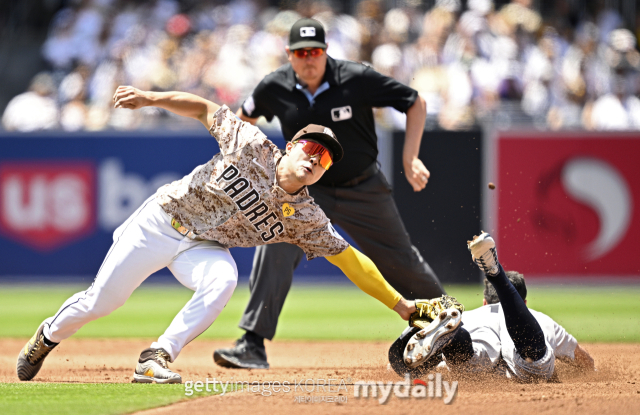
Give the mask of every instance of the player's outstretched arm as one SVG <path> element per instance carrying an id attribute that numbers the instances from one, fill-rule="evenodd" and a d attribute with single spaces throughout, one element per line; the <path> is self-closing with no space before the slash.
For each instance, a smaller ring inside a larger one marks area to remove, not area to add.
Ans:
<path id="1" fill-rule="evenodd" d="M 585 369 L 591 370 L 595 370 L 595 364 L 594 360 L 587 351 L 578 344 L 574 352 L 574 356 L 573 365 L 578 366 Z"/>
<path id="2" fill-rule="evenodd" d="M 123 108 L 135 110 L 147 106 L 152 106 L 165 109 L 179 115 L 199 120 L 208 129 L 212 125 L 213 119 L 213 115 L 220 107 L 220 105 L 195 95 L 189 93 L 176 91 L 166 92 L 142 91 L 136 88 L 129 86 L 119 86 L 116 91 L 113 98 L 115 108 Z"/>
<path id="3" fill-rule="evenodd" d="M 366 293 L 377 299 L 391 309 L 397 312 L 404 320 L 408 320 L 411 314 L 416 311 L 415 303 L 406 300 L 386 281 L 372 261 L 365 255 L 354 248 L 350 246 L 340 254 L 326 257 L 327 260 L 341 269 L 344 274 L 357 286 Z"/>

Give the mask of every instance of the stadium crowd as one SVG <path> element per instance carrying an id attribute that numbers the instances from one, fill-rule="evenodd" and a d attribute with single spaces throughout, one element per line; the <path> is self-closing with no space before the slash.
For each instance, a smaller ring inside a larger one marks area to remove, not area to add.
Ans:
<path id="1" fill-rule="evenodd" d="M 584 11 L 577 11 L 570 0 L 557 0 L 548 16 L 543 16 L 531 7 L 531 0 L 515 0 L 496 8 L 491 0 L 467 0 L 463 8 L 460 0 L 437 0 L 428 8 L 419 0 L 396 1 L 403 6 L 388 9 L 385 0 L 361 0 L 352 15 L 341 13 L 328 2 L 315 1 L 292 2 L 289 11 L 268 7 L 259 0 L 207 1 L 184 3 L 173 0 L 82 0 L 72 1 L 53 18 L 42 52 L 51 69 L 34 77 L 28 91 L 13 98 L 2 116 L 4 130 L 30 131 L 39 129 L 86 130 L 153 128 L 185 128 L 181 123 L 164 110 L 114 111 L 111 99 L 117 84 L 129 84 L 144 90 L 185 90 L 228 105 L 235 110 L 264 76 L 286 62 L 285 51 L 289 29 L 300 16 L 311 16 L 321 21 L 328 30 L 329 56 L 370 63 L 375 69 L 417 89 L 428 100 L 428 129 L 461 130 L 492 122 L 502 126 L 526 125 L 554 129 L 640 129 L 640 55 L 637 44 L 639 23 L 630 31 L 617 11 L 605 8 L 604 1 L 596 1 Z M 389 110 L 376 115 L 388 127 L 403 128 L 402 114 Z"/>

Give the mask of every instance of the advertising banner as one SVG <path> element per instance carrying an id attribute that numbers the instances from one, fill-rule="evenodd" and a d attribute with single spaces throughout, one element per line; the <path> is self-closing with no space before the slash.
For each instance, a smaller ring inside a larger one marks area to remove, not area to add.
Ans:
<path id="1" fill-rule="evenodd" d="M 93 278 L 111 245 L 113 231 L 120 225 L 151 195 L 160 187 L 189 173 L 197 166 L 206 162 L 219 151 L 218 143 L 206 131 L 182 133 L 175 132 L 44 134 L 0 135 L 0 250 L 4 259 L 0 264 L 0 279 L 16 281 L 28 281 L 29 277 L 63 278 L 72 279 L 79 276 Z M 338 268 L 321 259 L 309 262 L 304 259 L 296 272 L 296 276 L 343 276 Z M 241 276 L 248 276 L 251 270 L 254 249 L 234 248 L 232 252 Z M 285 143 L 280 135 L 269 136 L 281 149 Z"/>
<path id="2" fill-rule="evenodd" d="M 640 248 L 640 165 L 640 133 L 581 133 L 499 132 L 495 138 L 493 171 L 488 174 L 487 180 L 495 182 L 496 190 L 488 195 L 492 228 L 499 244 L 499 257 L 505 268 L 515 269 L 531 277 L 590 277 L 640 279 L 640 263 L 637 259 Z"/>

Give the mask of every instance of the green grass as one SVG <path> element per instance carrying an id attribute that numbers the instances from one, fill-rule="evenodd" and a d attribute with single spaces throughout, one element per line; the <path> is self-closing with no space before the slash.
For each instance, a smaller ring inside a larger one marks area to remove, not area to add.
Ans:
<path id="1" fill-rule="evenodd" d="M 533 309 L 545 313 L 561 325 L 581 342 L 640 342 L 640 286 L 547 286 L 533 285 L 528 287 L 527 305 Z M 468 310 L 481 306 L 482 302 L 482 287 L 449 286 L 446 291 L 455 296 L 464 304 Z"/>
<path id="2" fill-rule="evenodd" d="M 284 308 L 277 334 L 277 340 L 307 339 L 312 340 L 370 340 L 391 341 L 396 338 L 406 325 L 396 314 L 350 285 L 311 286 L 301 285 L 293 288 Z M 187 398 L 183 385 L 95 384 L 40 384 L 36 383 L 0 384 L 0 414 L 22 414 L 45 413 L 49 415 L 79 413 L 85 415 L 122 414 L 170 404 Z M 640 342 L 640 287 L 555 287 L 534 286 L 529 288 L 528 306 L 552 316 L 580 341 L 597 342 Z M 96 338 L 111 337 L 127 338 L 158 337 L 180 309 L 190 298 L 192 293 L 181 286 L 150 286 L 139 288 L 124 306 L 110 315 L 85 326 L 74 337 Z M 43 319 L 53 314 L 70 295 L 85 288 L 68 286 L 26 287 L 0 286 L 0 337 L 30 337 Z M 248 287 L 240 285 L 217 322 L 200 337 L 234 339 L 242 333 L 237 324 L 248 299 Z M 482 305 L 482 286 L 448 286 L 446 291 L 457 297 L 469 310 Z M 213 394 L 203 392 L 194 394 L 191 398 Z"/>
<path id="3" fill-rule="evenodd" d="M 43 413 L 48 415 L 69 414 L 98 415 L 119 414 L 126 413 L 163 406 L 186 399 L 184 385 L 107 384 L 78 384 L 34 383 L 0 384 L 0 413 L 14 415 Z M 213 395 L 215 392 L 196 392 L 189 398 Z"/>
<path id="4" fill-rule="evenodd" d="M 640 342 L 640 287 L 634 286 L 624 287 L 563 287 L 559 288 L 533 287 L 529 289 L 528 302 L 529 306 L 550 316 L 580 341 L 587 342 Z"/>
<path id="5" fill-rule="evenodd" d="M 276 336 L 278 340 L 388 340 L 396 338 L 406 325 L 396 314 L 349 284 L 322 286 L 299 285 L 294 287 L 286 302 Z M 550 316 L 562 325 L 580 341 L 599 342 L 640 342 L 640 286 L 611 287 L 575 287 L 534 286 L 529 288 L 529 306 Z M 74 337 L 154 338 L 160 335 L 193 293 L 179 285 L 157 286 L 140 287 L 123 307 L 106 317 L 90 323 L 80 330 Z M 0 337 L 30 337 L 43 319 L 53 314 L 70 295 L 85 288 L 65 286 L 33 287 L 0 286 Z M 240 285 L 217 321 L 200 337 L 231 339 L 237 338 L 242 332 L 237 325 L 248 299 L 248 286 Z M 446 289 L 470 310 L 482 304 L 482 286 L 450 286 Z"/>

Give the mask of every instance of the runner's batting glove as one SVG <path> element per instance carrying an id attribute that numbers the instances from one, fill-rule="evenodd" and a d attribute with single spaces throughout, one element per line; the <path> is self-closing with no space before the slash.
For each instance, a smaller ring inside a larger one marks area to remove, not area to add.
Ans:
<path id="1" fill-rule="evenodd" d="M 428 326 L 431 322 L 437 318 L 440 313 L 446 309 L 454 308 L 460 311 L 461 313 L 464 312 L 464 305 L 458 302 L 453 296 L 444 295 L 443 296 L 429 300 L 415 300 L 416 311 L 410 317 L 409 322 L 409 326 L 416 327 L 420 329 L 423 329 Z"/>

